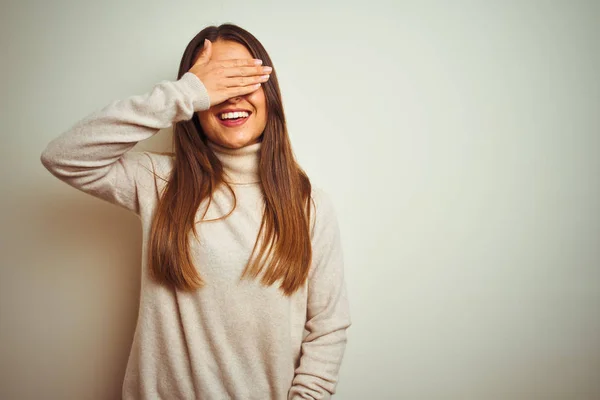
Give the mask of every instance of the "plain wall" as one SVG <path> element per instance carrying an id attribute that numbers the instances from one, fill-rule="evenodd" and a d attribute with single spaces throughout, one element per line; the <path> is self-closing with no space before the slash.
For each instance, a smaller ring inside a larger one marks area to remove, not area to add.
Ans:
<path id="1" fill-rule="evenodd" d="M 600 399 L 600 2 L 593 1 L 287 2 L 261 1 L 13 1 L 3 2 L 0 14 L 1 142 L 0 399 L 118 399 L 137 315 L 141 254 L 141 228 L 135 215 L 73 189 L 50 175 L 38 160 L 47 143 L 78 120 L 113 100 L 147 92 L 162 79 L 175 79 L 184 47 L 204 26 L 232 21 L 255 34 L 270 53 L 279 77 L 294 151 L 314 183 L 331 194 L 340 221 L 353 320 L 336 399 Z M 135 148 L 165 150 L 170 146 L 170 133 L 167 129 Z"/>

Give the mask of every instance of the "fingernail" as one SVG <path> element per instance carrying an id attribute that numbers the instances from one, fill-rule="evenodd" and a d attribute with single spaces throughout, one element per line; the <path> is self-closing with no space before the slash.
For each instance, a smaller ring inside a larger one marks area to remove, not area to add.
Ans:
<path id="1" fill-rule="evenodd" d="M 260 65 L 262 64 L 262 60 L 258 59 L 256 59 L 255 62 L 256 65 Z"/>
<path id="2" fill-rule="evenodd" d="M 269 72 L 273 71 L 272 70 L 272 67 L 268 66 L 263 67 L 264 69 L 264 71 Z"/>

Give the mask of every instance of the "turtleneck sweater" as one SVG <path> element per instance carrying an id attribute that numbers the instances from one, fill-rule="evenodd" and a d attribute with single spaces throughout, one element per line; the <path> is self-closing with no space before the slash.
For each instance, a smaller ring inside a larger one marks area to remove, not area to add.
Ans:
<path id="1" fill-rule="evenodd" d="M 197 76 L 189 72 L 176 81 L 161 81 L 149 92 L 114 101 L 77 122 L 69 129 L 49 142 L 41 155 L 42 164 L 57 178 L 75 188 L 135 213 L 142 220 L 142 245 L 141 286 L 138 317 L 122 388 L 122 399 L 192 399 L 215 400 L 234 399 L 255 400 L 329 399 L 335 391 L 347 339 L 346 332 L 351 323 L 344 276 L 342 252 L 337 218 L 331 201 L 323 190 L 313 188 L 311 195 L 314 201 L 310 230 L 313 257 L 306 284 L 291 296 L 285 296 L 277 286 L 264 286 L 256 279 L 239 279 L 248 261 L 258 233 L 263 213 L 263 197 L 258 170 L 261 142 L 238 149 L 229 149 L 210 142 L 209 147 L 222 163 L 226 180 L 235 193 L 235 209 L 227 218 L 209 221 L 226 215 L 234 205 L 232 193 L 223 184 L 216 189 L 212 201 L 201 203 L 196 216 L 198 239 L 190 232 L 190 251 L 193 262 L 206 284 L 194 292 L 184 292 L 154 282 L 150 277 L 147 261 L 151 225 L 159 199 L 174 166 L 174 156 L 146 151 L 131 151 L 135 144 L 180 121 L 191 119 L 195 112 L 211 108 L 206 88 Z"/>
<path id="2" fill-rule="evenodd" d="M 224 170 L 225 175 L 224 180 L 229 183 L 238 184 L 243 184 L 260 183 L 260 179 L 258 170 L 261 142 L 255 143 L 241 148 L 233 149 L 222 146 L 208 140 L 208 146 L 220 160 Z"/>

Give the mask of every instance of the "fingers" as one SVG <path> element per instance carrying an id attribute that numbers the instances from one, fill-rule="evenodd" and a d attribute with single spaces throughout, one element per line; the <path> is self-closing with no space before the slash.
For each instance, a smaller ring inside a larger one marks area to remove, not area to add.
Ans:
<path id="1" fill-rule="evenodd" d="M 225 87 L 242 87 L 256 84 L 265 82 L 269 79 L 270 75 L 267 74 L 263 75 L 247 76 L 227 78 L 224 81 Z"/>
<path id="2" fill-rule="evenodd" d="M 216 65 L 220 67 L 227 68 L 244 67 L 262 65 L 262 60 L 258 59 L 254 59 L 250 58 L 251 59 L 236 59 L 220 61 L 215 61 Z"/>
<path id="3" fill-rule="evenodd" d="M 249 94 L 259 89 L 262 83 L 267 82 L 270 76 L 273 71 L 272 67 L 262 65 L 262 60 L 251 58 L 223 60 L 215 60 L 211 59 L 212 53 L 212 43 L 209 41 L 205 41 L 203 49 L 196 56 L 192 66 L 189 71 L 193 73 L 203 82 L 209 93 L 211 100 L 211 105 L 218 104 L 226 99 Z"/>
<path id="4" fill-rule="evenodd" d="M 255 75 L 263 75 L 272 73 L 272 68 L 268 66 L 244 66 L 240 67 L 225 68 L 222 72 L 222 76 L 227 77 L 252 76 Z"/>
<path id="5" fill-rule="evenodd" d="M 245 95 L 253 92 L 259 89 L 261 85 L 260 83 L 256 83 L 248 86 L 242 86 L 232 87 L 227 89 L 227 94 L 228 98 L 233 98 L 239 96 Z"/>
<path id="6" fill-rule="evenodd" d="M 227 68 L 223 67 L 217 67 L 217 73 L 222 77 L 221 84 L 225 87 L 234 87 L 249 86 L 258 83 L 266 82 L 269 78 L 270 74 L 273 70 L 272 67 L 266 66 L 244 66 L 240 67 L 231 67 Z M 247 60 L 239 60 L 242 61 L 249 61 Z"/>

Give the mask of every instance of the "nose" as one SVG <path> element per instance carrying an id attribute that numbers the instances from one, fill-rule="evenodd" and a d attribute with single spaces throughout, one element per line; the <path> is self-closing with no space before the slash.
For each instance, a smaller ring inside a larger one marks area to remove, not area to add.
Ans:
<path id="1" fill-rule="evenodd" d="M 239 95 L 228 99 L 228 101 L 233 102 L 231 103 L 236 103 L 244 99 L 245 97 L 245 95 Z"/>

